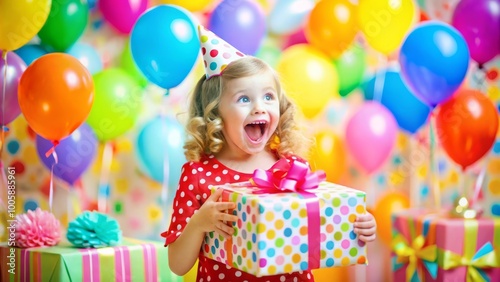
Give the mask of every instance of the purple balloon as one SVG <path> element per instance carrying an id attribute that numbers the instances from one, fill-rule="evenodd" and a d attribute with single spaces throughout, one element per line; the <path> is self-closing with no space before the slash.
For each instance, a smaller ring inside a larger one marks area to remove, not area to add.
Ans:
<path id="1" fill-rule="evenodd" d="M 214 33 L 243 53 L 249 55 L 253 55 L 257 52 L 266 33 L 265 17 L 263 12 L 259 5 L 251 1 L 245 0 L 224 0 L 215 8 L 210 17 L 208 28 Z"/>
<path id="2" fill-rule="evenodd" d="M 97 149 L 97 139 L 91 127 L 84 122 L 80 127 L 76 129 L 73 133 L 66 138 L 62 139 L 55 149 L 58 159 L 58 163 L 54 165 L 53 173 L 57 177 L 73 185 L 87 169 L 93 160 Z M 37 154 L 47 168 L 51 169 L 53 164 L 55 163 L 53 155 L 45 156 L 48 151 L 53 147 L 53 143 L 38 135 L 37 134 L 36 141 Z"/>
<path id="3" fill-rule="evenodd" d="M 1 56 L 0 59 L 0 93 L 2 93 L 0 97 L 0 125 L 7 125 L 19 116 L 21 112 L 18 101 L 18 87 L 21 76 L 27 67 L 24 61 L 18 55 L 13 52 L 8 52 L 5 61 L 4 58 L 4 54 L 0 51 Z M 3 93 L 3 89 L 5 84 L 5 93 Z M 5 72 L 6 70 L 7 74 L 4 80 Z"/>
<path id="4" fill-rule="evenodd" d="M 462 34 L 466 41 L 470 50 L 471 58 L 481 65 L 491 60 L 499 53 L 500 39 L 500 0 L 462 0 L 457 5 L 454 11 L 452 21 L 452 25 Z"/>

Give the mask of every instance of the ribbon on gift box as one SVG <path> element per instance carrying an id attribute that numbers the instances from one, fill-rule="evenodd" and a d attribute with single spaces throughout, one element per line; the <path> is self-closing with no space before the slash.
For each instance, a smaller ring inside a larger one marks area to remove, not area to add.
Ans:
<path id="1" fill-rule="evenodd" d="M 422 269 L 418 267 L 418 260 L 421 259 L 423 264 L 434 279 L 437 277 L 437 246 L 435 245 L 424 246 L 425 242 L 425 238 L 422 234 L 418 236 L 409 244 L 405 237 L 400 234 L 398 234 L 393 240 L 392 248 L 397 256 L 397 263 L 402 264 L 408 264 L 406 271 L 406 281 L 412 281 L 412 277 L 417 274 L 419 278 L 423 278 Z M 421 281 L 424 279 L 418 279 Z"/>
<path id="2" fill-rule="evenodd" d="M 482 269 L 487 268 L 500 267 L 500 258 L 497 250 L 495 250 L 490 242 L 485 243 L 476 253 L 476 245 L 478 233 L 478 222 L 475 220 L 464 220 L 465 235 L 464 246 L 464 254 L 462 255 L 446 250 L 438 249 L 438 264 L 442 269 L 447 270 L 462 266 L 467 266 L 467 275 L 466 282 L 478 281 L 489 282 L 490 280 Z"/>
<path id="3" fill-rule="evenodd" d="M 308 227 L 308 244 L 309 248 L 308 257 L 308 269 L 315 269 L 320 267 L 320 225 L 319 202 L 315 195 L 309 192 L 317 188 L 320 182 L 326 180 L 326 175 L 324 171 L 311 172 L 307 163 L 302 162 L 298 160 L 291 160 L 290 162 L 285 159 L 280 159 L 271 169 L 267 170 L 259 169 L 255 170 L 250 181 L 251 185 L 260 188 L 253 192 L 257 194 L 266 193 L 274 193 L 293 192 L 297 193 L 306 199 L 306 204 Z"/>

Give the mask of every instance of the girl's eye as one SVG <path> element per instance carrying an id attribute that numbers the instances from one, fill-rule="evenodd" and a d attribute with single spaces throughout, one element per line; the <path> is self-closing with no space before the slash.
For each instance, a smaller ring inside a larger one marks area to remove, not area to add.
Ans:
<path id="1" fill-rule="evenodd" d="M 266 101 L 270 101 L 273 100 L 274 96 L 273 94 L 269 93 L 267 94 L 265 94 L 264 98 Z"/>
<path id="2" fill-rule="evenodd" d="M 245 103 L 249 102 L 249 98 L 246 96 L 242 96 L 236 101 L 239 102 Z"/>

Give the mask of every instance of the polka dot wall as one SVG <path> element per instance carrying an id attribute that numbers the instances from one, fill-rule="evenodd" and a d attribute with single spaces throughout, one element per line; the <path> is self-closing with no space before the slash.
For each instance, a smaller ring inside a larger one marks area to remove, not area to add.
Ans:
<path id="1" fill-rule="evenodd" d="M 234 266 L 245 271 L 259 276 L 287 272 L 291 272 L 307 270 L 309 265 L 309 255 L 319 248 L 323 251 L 319 253 L 320 265 L 326 267 L 348 265 L 366 262 L 366 251 L 365 244 L 358 240 L 352 229 L 352 225 L 357 215 L 365 212 L 365 193 L 345 187 L 328 183 L 322 183 L 319 188 L 314 191 L 314 198 L 295 197 L 288 194 L 258 195 L 252 193 L 255 189 L 239 187 L 228 195 L 228 199 L 238 204 L 233 214 L 238 215 L 232 246 L 228 248 L 224 239 L 212 233 L 206 238 L 203 247 L 205 254 L 211 258 Z M 314 216 L 305 204 L 312 200 L 319 201 L 320 232 L 318 238 L 309 237 L 311 224 L 308 224 L 308 217 Z"/>

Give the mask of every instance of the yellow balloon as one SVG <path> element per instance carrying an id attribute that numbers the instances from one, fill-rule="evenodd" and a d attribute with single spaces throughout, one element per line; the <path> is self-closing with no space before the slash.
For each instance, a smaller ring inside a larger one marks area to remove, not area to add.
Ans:
<path id="1" fill-rule="evenodd" d="M 315 146 L 312 151 L 309 161 L 313 170 L 321 170 L 325 171 L 327 177 L 327 181 L 337 183 L 346 171 L 346 149 L 343 141 L 338 135 L 330 130 L 325 130 L 315 134 Z"/>
<path id="2" fill-rule="evenodd" d="M 29 42 L 40 30 L 46 21 L 51 7 L 51 0 L 18 0 L 14 1 L 0 1 L 0 50 L 11 51 L 19 48 Z"/>
<path id="3" fill-rule="evenodd" d="M 295 102 L 298 108 L 301 109 L 305 117 L 310 118 L 315 116 L 323 110 L 329 100 L 335 97 L 339 97 L 338 90 L 339 84 L 337 72 L 334 65 L 326 55 L 317 49 L 308 44 L 298 44 L 285 49 L 277 64 L 276 68 L 281 77 L 284 88 L 287 93 Z"/>
<path id="4" fill-rule="evenodd" d="M 358 22 L 359 26 L 370 46 L 382 53 L 388 55 L 398 49 L 407 33 L 411 27 L 416 21 L 416 8 L 413 0 L 360 0 L 358 7 Z"/>
<path id="5" fill-rule="evenodd" d="M 188 0 L 190 1 L 182 0 L 163 0 L 159 1 L 165 4 L 170 4 L 180 6 L 192 12 L 204 10 L 212 1 L 210 0 Z"/>

